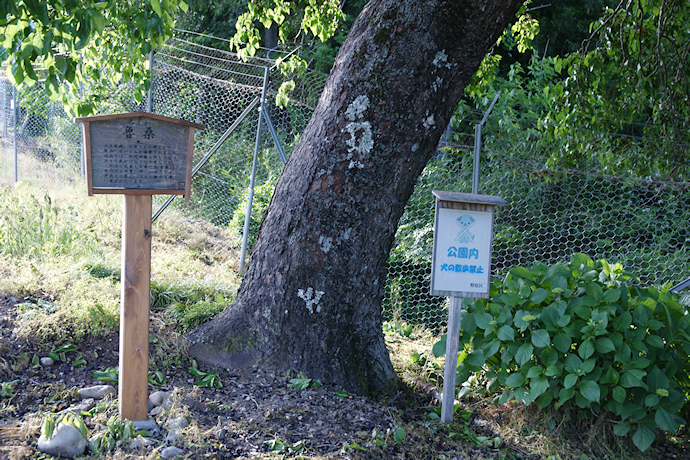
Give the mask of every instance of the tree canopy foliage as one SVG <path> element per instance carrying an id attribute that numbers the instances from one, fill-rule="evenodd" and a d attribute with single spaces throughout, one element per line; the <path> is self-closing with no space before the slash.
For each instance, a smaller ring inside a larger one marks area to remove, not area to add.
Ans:
<path id="1" fill-rule="evenodd" d="M 87 115 L 93 113 L 95 103 L 120 82 L 136 83 L 135 98 L 140 101 L 148 85 L 146 60 L 152 50 L 163 45 L 173 32 L 176 17 L 188 7 L 183 0 L 102 0 L 2 0 L 0 4 L 0 45 L 4 50 L 9 78 L 17 86 L 30 86 L 40 79 L 45 81 L 44 88 L 51 100 L 61 99 L 75 115 Z"/>

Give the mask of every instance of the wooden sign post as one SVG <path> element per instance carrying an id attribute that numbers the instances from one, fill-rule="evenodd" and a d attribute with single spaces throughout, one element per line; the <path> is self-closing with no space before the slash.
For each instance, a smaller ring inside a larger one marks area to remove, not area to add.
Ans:
<path id="1" fill-rule="evenodd" d="M 462 315 L 462 297 L 488 298 L 489 294 L 494 210 L 495 206 L 508 204 L 505 200 L 494 196 L 437 191 L 432 191 L 436 198 L 435 223 L 431 281 L 431 294 L 451 297 L 447 332 L 441 419 L 442 423 L 449 423 L 453 419 L 460 326 Z"/>
<path id="2" fill-rule="evenodd" d="M 181 194 L 189 198 L 193 155 L 194 129 L 204 129 L 203 125 L 143 112 L 134 112 L 100 116 L 76 118 L 75 122 L 81 122 L 88 194 L 123 194 L 121 296 L 119 358 L 119 411 L 122 417 L 132 420 L 146 420 L 148 412 L 148 365 L 152 199 L 152 194 Z"/>

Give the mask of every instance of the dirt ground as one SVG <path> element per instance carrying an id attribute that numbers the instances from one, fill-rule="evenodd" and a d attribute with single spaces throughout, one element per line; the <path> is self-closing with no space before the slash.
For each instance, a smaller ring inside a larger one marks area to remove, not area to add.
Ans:
<path id="1" fill-rule="evenodd" d="M 100 455 L 86 453 L 84 458 L 127 459 L 158 459 L 165 448 L 173 444 L 185 452 L 177 458 L 249 459 L 256 458 L 429 459 L 482 459 L 597 458 L 565 454 L 554 457 L 546 456 L 545 439 L 530 425 L 529 416 L 541 417 L 518 405 L 477 404 L 456 414 L 457 423 L 441 426 L 433 416 L 439 405 L 432 395 L 440 389 L 427 383 L 385 399 L 378 400 L 352 395 L 329 385 L 297 389 L 289 385 L 292 375 L 277 374 L 257 368 L 245 369 L 202 369 L 206 372 L 216 372 L 222 383 L 220 388 L 198 387 L 188 368 L 191 363 L 171 338 L 171 326 L 155 318 L 151 323 L 152 334 L 150 369 L 161 371 L 166 380 L 159 387 L 150 386 L 150 392 L 162 390 L 172 394 L 173 406 L 154 418 L 160 428 L 149 436 L 150 443 L 142 448 L 118 444 L 111 452 Z M 49 458 L 36 449 L 43 419 L 48 414 L 58 414 L 79 402 L 76 390 L 103 383 L 91 373 L 118 366 L 118 334 L 71 342 L 78 348 L 51 366 L 40 366 L 34 361 L 67 342 L 45 344 L 18 337 L 14 332 L 18 310 L 16 306 L 22 300 L 0 295 L 0 451 L 0 459 L 22 459 Z M 91 417 L 84 418 L 90 436 L 105 429 L 106 420 L 117 413 L 117 401 L 107 400 L 98 405 Z M 683 444 L 667 439 L 645 453 L 645 458 L 690 458 Z M 190 423 L 175 440 L 169 439 L 165 421 L 184 416 Z M 527 417 L 518 431 L 505 428 L 517 417 Z M 81 356 L 87 363 L 74 366 L 75 359 Z"/>
<path id="2" fill-rule="evenodd" d="M 339 389 L 326 385 L 299 390 L 288 386 L 291 375 L 279 375 L 259 369 L 203 369 L 217 372 L 222 384 L 222 388 L 204 388 L 194 385 L 194 378 L 187 369 L 189 363 L 180 362 L 161 369 L 167 381 L 160 387 L 150 387 L 151 392 L 161 390 L 172 392 L 175 403 L 169 414 L 159 415 L 156 419 L 161 429 L 151 436 L 153 444 L 136 450 L 121 445 L 102 458 L 158 458 L 163 448 L 173 443 L 184 450 L 184 458 L 256 458 L 277 456 L 311 458 L 407 458 L 411 459 L 446 458 L 526 458 L 530 456 L 502 445 L 500 449 L 476 445 L 457 436 L 449 436 L 449 428 L 442 428 L 428 418 L 433 403 L 430 390 L 409 391 L 384 400 L 375 400 L 347 394 Z M 71 352 L 64 363 L 59 361 L 49 367 L 37 366 L 33 356 L 44 357 L 60 343 L 40 344 L 13 334 L 19 299 L 0 295 L 0 381 L 13 388 L 0 399 L 0 459 L 44 458 L 36 450 L 42 419 L 48 413 L 56 414 L 79 402 L 76 389 L 104 383 L 95 379 L 91 372 L 117 366 L 118 335 L 88 339 L 76 344 L 78 351 Z M 165 417 L 184 416 L 191 424 L 176 441 L 166 441 Z M 156 354 L 174 354 L 173 345 L 155 339 L 151 346 L 152 360 Z M 95 417 L 85 419 L 91 435 L 99 429 Z M 80 352 L 87 364 L 72 366 L 74 359 Z M 115 401 L 105 405 L 109 415 L 117 412 Z"/>

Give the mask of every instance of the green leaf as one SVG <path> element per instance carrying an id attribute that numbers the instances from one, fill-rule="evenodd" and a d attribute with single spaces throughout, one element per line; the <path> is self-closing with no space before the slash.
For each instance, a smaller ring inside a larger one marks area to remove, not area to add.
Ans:
<path id="1" fill-rule="evenodd" d="M 531 337 L 531 341 L 533 345 L 537 348 L 542 348 L 550 346 L 550 337 L 548 331 L 542 329 L 532 331 Z"/>
<path id="2" fill-rule="evenodd" d="M 515 356 L 515 360 L 518 365 L 522 365 L 530 360 L 534 349 L 530 343 L 526 343 L 521 346 L 517 349 Z"/>
<path id="3" fill-rule="evenodd" d="M 526 268 L 521 266 L 517 266 L 510 269 L 509 272 L 511 274 L 515 277 L 518 278 L 524 278 L 529 280 L 533 280 L 534 279 L 534 275 Z"/>
<path id="4" fill-rule="evenodd" d="M 572 343 L 571 337 L 567 334 L 563 332 L 559 332 L 554 336 L 553 343 L 555 348 L 560 352 L 565 353 L 569 351 L 571 347 Z"/>
<path id="5" fill-rule="evenodd" d="M 661 336 L 649 334 L 645 339 L 645 342 L 649 345 L 655 348 L 664 349 L 665 345 L 664 341 Z"/>
<path id="6" fill-rule="evenodd" d="M 581 383 L 579 387 L 580 393 L 588 400 L 592 402 L 599 402 L 600 398 L 600 389 L 599 385 L 595 382 L 591 380 L 586 380 Z"/>
<path id="7" fill-rule="evenodd" d="M 506 380 L 506 385 L 513 388 L 520 387 L 525 384 L 525 378 L 522 374 L 518 373 L 511 373 Z"/>
<path id="8" fill-rule="evenodd" d="M 151 0 L 151 6 L 154 11 L 158 16 L 162 16 L 162 12 L 160 2 L 159 0 Z"/>
<path id="9" fill-rule="evenodd" d="M 563 382 L 564 389 L 568 389 L 573 387 L 577 382 L 578 376 L 574 374 L 568 374 L 564 379 L 564 384 Z"/>
<path id="10" fill-rule="evenodd" d="M 583 342 L 578 349 L 578 354 L 582 359 L 586 359 L 590 357 L 591 357 L 595 350 L 594 346 L 591 340 L 588 339 Z"/>
<path id="11" fill-rule="evenodd" d="M 642 380 L 642 379 L 646 373 L 638 369 L 629 369 L 621 374 L 620 381 L 620 385 L 625 388 L 644 387 L 645 385 Z"/>
<path id="12" fill-rule="evenodd" d="M 626 392 L 624 388 L 620 386 L 615 386 L 612 391 L 612 396 L 614 400 L 620 403 L 624 402 L 626 398 Z"/>
<path id="13" fill-rule="evenodd" d="M 596 340 L 595 344 L 595 348 L 597 352 L 603 354 L 615 351 L 615 347 L 611 339 L 607 337 L 601 337 Z"/>
<path id="14" fill-rule="evenodd" d="M 548 296 L 549 294 L 546 290 L 542 288 L 539 288 L 533 292 L 530 297 L 530 301 L 534 303 L 535 304 L 539 304 L 545 300 Z"/>
<path id="15" fill-rule="evenodd" d="M 432 352 L 436 358 L 444 355 L 446 351 L 446 343 L 447 335 L 445 334 L 443 335 L 442 335 L 439 341 L 434 344 L 432 348 Z"/>
<path id="16" fill-rule="evenodd" d="M 467 356 L 464 362 L 472 366 L 480 367 L 485 364 L 485 355 L 482 349 L 474 350 Z"/>
<path id="17" fill-rule="evenodd" d="M 651 445 L 655 438 L 655 434 L 653 430 L 647 426 L 641 424 L 635 433 L 634 433 L 632 438 L 633 442 L 638 449 L 643 452 L 647 450 Z"/>
<path id="18" fill-rule="evenodd" d="M 614 433 L 619 436 L 624 436 L 630 431 L 631 427 L 631 425 L 627 422 L 619 422 L 613 426 Z"/>
<path id="19" fill-rule="evenodd" d="M 563 328 L 569 325 L 571 320 L 571 315 L 561 315 L 556 322 L 557 325 Z"/>
<path id="20" fill-rule="evenodd" d="M 394 441 L 398 444 L 402 444 L 402 443 L 406 436 L 406 433 L 403 427 L 399 427 L 394 431 L 393 435 L 394 437 Z"/>
<path id="21" fill-rule="evenodd" d="M 545 392 L 549 387 L 548 379 L 544 375 L 537 378 L 532 380 L 531 380 L 530 384 L 531 392 L 532 399 L 535 399 Z"/>
<path id="22" fill-rule="evenodd" d="M 515 333 L 514 329 L 511 327 L 507 325 L 503 325 L 498 329 L 497 334 L 498 339 L 505 342 L 506 341 L 514 341 Z"/>
<path id="23" fill-rule="evenodd" d="M 648 394 L 645 398 L 645 406 L 649 408 L 657 406 L 660 400 L 659 396 L 656 394 Z"/>
<path id="24" fill-rule="evenodd" d="M 545 375 L 550 377 L 557 376 L 561 375 L 562 371 L 561 367 L 558 365 L 551 365 L 546 368 L 546 369 L 544 373 Z"/>
<path id="25" fill-rule="evenodd" d="M 485 330 L 490 330 L 494 327 L 491 324 L 493 318 L 490 314 L 485 312 L 483 312 L 474 314 L 476 324 L 478 328 Z"/>
<path id="26" fill-rule="evenodd" d="M 675 432 L 679 429 L 680 425 L 672 415 L 667 411 L 663 408 L 658 408 L 655 414 L 654 420 L 658 427 L 662 429 L 671 433 Z"/>
<path id="27" fill-rule="evenodd" d="M 544 373 L 544 369 L 540 366 L 539 365 L 535 365 L 531 367 L 530 367 L 527 373 L 526 377 L 530 379 L 536 378 Z"/>
<path id="28" fill-rule="evenodd" d="M 603 301 L 606 303 L 613 303 L 617 302 L 620 298 L 621 294 L 621 290 L 619 289 L 612 288 L 606 290 L 603 295 Z"/>

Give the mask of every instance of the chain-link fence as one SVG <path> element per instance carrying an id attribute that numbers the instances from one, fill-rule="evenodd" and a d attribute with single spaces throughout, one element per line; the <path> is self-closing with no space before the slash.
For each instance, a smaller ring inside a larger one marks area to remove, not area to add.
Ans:
<path id="1" fill-rule="evenodd" d="M 595 259 L 603 258 L 613 263 L 619 262 L 643 284 L 679 283 L 690 276 L 690 183 L 646 180 L 610 176 L 566 169 L 544 168 L 551 152 L 543 150 L 517 153 L 516 146 L 522 144 L 519 136 L 506 138 L 506 132 L 485 132 L 486 140 L 480 171 L 479 193 L 499 196 L 511 204 L 496 211 L 492 266 L 494 274 L 503 275 L 512 266 L 523 265 L 529 267 L 536 262 L 551 264 L 569 260 L 572 253 L 581 252 Z M 429 295 L 434 205 L 432 190 L 467 192 L 472 190 L 473 134 L 452 132 L 450 142 L 442 142 L 437 156 L 427 166 L 401 220 L 396 237 L 396 244 L 389 260 L 389 273 L 386 287 L 385 310 L 389 316 L 436 329 L 444 325 L 447 318 L 447 300 Z M 481 119 L 481 113 L 467 115 L 470 126 Z M 492 137 L 502 136 L 501 142 L 492 142 Z"/>
<path id="2" fill-rule="evenodd" d="M 631 179 L 544 167 L 553 147 L 526 143 L 518 130 L 508 132 L 490 121 L 484 131 L 479 193 L 502 196 L 511 205 L 497 210 L 492 265 L 497 275 L 513 266 L 564 261 L 575 251 L 621 263 L 645 284 L 671 282 L 678 283 L 690 275 L 690 183 Z M 263 56 L 244 61 L 231 52 L 195 43 L 195 34 L 182 31 L 153 57 L 153 82 L 149 104 L 154 113 L 206 124 L 206 130 L 196 132 L 192 200 L 174 200 L 171 204 L 190 216 L 206 220 L 218 226 L 230 226 L 242 235 L 254 154 L 257 160 L 249 244 L 253 240 L 282 167 L 282 154 L 288 156 L 309 119 L 327 77 L 311 70 L 298 77 L 289 105 L 282 110 L 275 105 L 276 90 L 284 78 L 273 66 L 274 61 Z M 386 317 L 439 329 L 447 319 L 447 299 L 429 295 L 434 204 L 431 190 L 472 191 L 474 128 L 484 114 L 465 110 L 462 121 L 442 141 L 436 155 L 424 171 L 402 217 L 390 259 L 384 309 Z M 80 130 L 57 104 L 49 104 L 39 85 L 21 92 L 15 105 L 12 87 L 0 79 L 0 133 L 4 148 L 0 176 L 5 183 L 12 180 L 16 144 L 19 180 L 29 180 L 39 174 L 51 175 L 53 181 L 80 180 Z M 111 113 L 145 109 L 128 97 L 127 88 L 118 88 L 98 113 Z M 592 136 L 590 149 L 596 151 L 603 136 Z M 260 113 L 265 82 L 266 105 Z M 163 199 L 153 206 L 162 211 Z M 500 118 L 499 112 L 489 118 Z"/>

